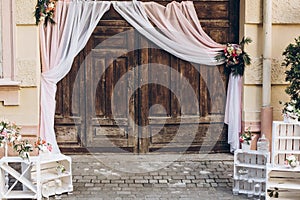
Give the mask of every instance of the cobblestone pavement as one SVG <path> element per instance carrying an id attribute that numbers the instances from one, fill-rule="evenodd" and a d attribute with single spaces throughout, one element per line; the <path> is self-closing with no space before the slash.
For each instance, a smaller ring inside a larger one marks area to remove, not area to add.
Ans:
<path id="1" fill-rule="evenodd" d="M 233 156 L 229 154 L 211 154 L 207 155 L 195 154 L 187 154 L 179 156 L 175 154 L 151 155 L 106 154 L 105 154 L 99 155 L 77 155 L 71 156 L 73 160 L 73 180 L 74 190 L 73 194 L 67 195 L 62 195 L 62 199 L 70 199 L 109 200 L 113 199 L 117 200 L 134 199 L 156 200 L 175 199 L 185 200 L 190 199 L 212 200 L 247 199 L 245 195 L 234 196 L 232 194 Z"/>

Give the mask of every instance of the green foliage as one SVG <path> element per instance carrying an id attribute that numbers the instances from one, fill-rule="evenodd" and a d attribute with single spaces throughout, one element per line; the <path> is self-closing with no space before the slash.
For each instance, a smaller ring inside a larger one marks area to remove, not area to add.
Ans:
<path id="1" fill-rule="evenodd" d="M 295 105 L 295 109 L 300 109 L 300 35 L 298 39 L 297 37 L 294 44 L 289 44 L 283 53 L 283 56 L 285 56 L 284 63 L 283 61 L 282 66 L 288 67 L 285 73 L 286 75 L 286 79 L 284 79 L 290 83 L 290 85 L 286 88 L 286 92 L 290 97 L 290 102 Z"/>
<path id="2" fill-rule="evenodd" d="M 226 65 L 225 66 L 225 73 L 228 74 L 232 73 L 235 76 L 239 75 L 243 76 L 245 68 L 246 65 L 250 65 L 251 63 L 251 59 L 248 53 L 247 54 L 244 50 L 245 45 L 246 45 L 252 42 L 252 39 L 248 37 L 243 37 L 240 43 L 238 44 L 227 44 L 225 49 L 221 52 L 215 57 L 217 61 L 224 61 Z"/>

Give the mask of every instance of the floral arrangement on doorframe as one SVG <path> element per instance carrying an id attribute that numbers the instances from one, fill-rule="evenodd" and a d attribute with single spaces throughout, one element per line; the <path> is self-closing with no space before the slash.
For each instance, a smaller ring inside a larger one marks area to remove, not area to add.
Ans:
<path id="1" fill-rule="evenodd" d="M 37 0 L 37 6 L 36 4 L 34 15 L 36 20 L 36 24 L 37 26 L 40 22 L 44 22 L 44 23 L 45 28 L 48 24 L 49 21 L 51 24 L 55 24 L 54 17 L 54 16 L 56 5 L 57 0 Z"/>
<path id="2" fill-rule="evenodd" d="M 248 37 L 243 37 L 240 43 L 238 44 L 232 44 L 228 43 L 223 51 L 216 56 L 216 60 L 221 61 L 219 60 L 224 60 L 226 65 L 225 66 L 225 72 L 228 74 L 233 73 L 234 77 L 238 75 L 243 76 L 245 68 L 246 65 L 250 65 L 251 63 L 251 59 L 248 53 L 247 54 L 244 50 L 245 45 L 246 45 L 252 42 L 252 39 Z"/>
<path id="3" fill-rule="evenodd" d="M 23 140 L 21 135 L 20 133 L 21 127 L 17 126 L 14 122 L 10 122 L 5 120 L 1 120 L 0 123 L 0 147 L 5 147 L 6 149 L 6 145 L 11 146 L 12 146 L 14 151 L 18 152 L 19 156 L 24 159 L 29 159 L 29 152 L 33 152 L 33 145 L 27 140 Z M 39 148 L 44 148 L 44 145 L 50 151 L 52 151 L 52 147 L 50 143 L 48 143 L 44 140 L 41 140 L 39 137 L 36 143 L 35 141 L 35 144 L 40 144 L 34 147 Z"/>
<path id="4" fill-rule="evenodd" d="M 244 133 L 240 135 L 239 139 L 241 143 L 245 143 L 249 145 L 250 145 L 250 140 L 251 142 L 252 137 L 250 129 L 250 126 L 247 130 L 247 132 L 244 132 Z"/>

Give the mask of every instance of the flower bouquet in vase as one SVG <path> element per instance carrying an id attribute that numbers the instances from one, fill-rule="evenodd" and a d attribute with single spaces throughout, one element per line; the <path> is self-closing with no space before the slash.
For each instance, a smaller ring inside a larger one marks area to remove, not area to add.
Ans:
<path id="1" fill-rule="evenodd" d="M 14 122 L 10 122 L 5 120 L 1 120 L 3 121 L 0 121 L 0 147 L 4 147 L 5 156 L 9 155 L 8 154 L 8 146 L 13 146 L 17 143 L 21 141 L 22 138 L 20 132 L 20 127 L 15 124 Z"/>
<path id="2" fill-rule="evenodd" d="M 27 159 L 29 162 L 30 155 L 29 153 L 33 151 L 33 147 L 29 142 L 28 140 L 23 140 L 18 143 L 14 145 L 14 149 L 17 153 L 18 151 L 19 156 L 23 159 Z"/>
<path id="3" fill-rule="evenodd" d="M 299 161 L 297 161 L 297 159 L 295 155 L 291 154 L 290 156 L 289 154 L 286 158 L 286 163 L 285 164 L 289 167 L 294 168 L 298 166 L 299 166 Z"/>
<path id="4" fill-rule="evenodd" d="M 47 154 L 51 152 L 52 150 L 52 146 L 51 144 L 46 142 L 46 141 L 39 137 L 37 141 L 35 143 L 35 148 L 38 148 L 39 152 L 39 155 L 43 154 Z"/>
<path id="5" fill-rule="evenodd" d="M 241 135 L 239 139 L 243 150 L 248 151 L 250 150 L 251 144 L 252 135 L 251 134 L 250 128 L 248 128 L 248 130 L 242 134 Z"/>
<path id="6" fill-rule="evenodd" d="M 62 175 L 66 170 L 64 166 L 65 165 L 63 165 L 59 163 L 58 164 L 56 167 L 56 171 L 58 175 Z"/>

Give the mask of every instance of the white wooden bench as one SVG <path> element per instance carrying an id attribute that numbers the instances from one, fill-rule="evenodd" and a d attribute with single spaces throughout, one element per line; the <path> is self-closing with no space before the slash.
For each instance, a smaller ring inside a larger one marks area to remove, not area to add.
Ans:
<path id="1" fill-rule="evenodd" d="M 295 155 L 298 160 L 300 160 L 300 123 L 286 123 L 279 121 L 273 121 L 272 138 L 271 164 L 267 164 L 267 172 L 266 176 L 267 178 L 266 185 L 266 189 L 275 190 L 277 187 L 280 200 L 287 199 L 295 199 L 300 200 L 300 166 L 293 168 L 290 167 L 285 164 L 286 157 L 291 154 Z M 270 198 L 266 192 L 266 199 L 271 199 L 276 198 Z"/>

